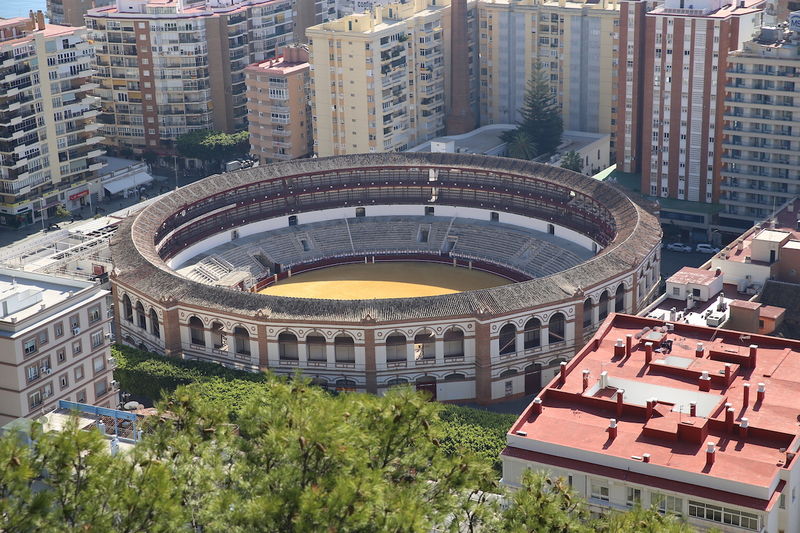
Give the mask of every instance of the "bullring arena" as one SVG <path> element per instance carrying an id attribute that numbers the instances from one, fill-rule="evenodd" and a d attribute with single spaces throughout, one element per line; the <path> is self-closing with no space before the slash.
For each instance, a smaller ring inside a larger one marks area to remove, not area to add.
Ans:
<path id="1" fill-rule="evenodd" d="M 609 312 L 636 312 L 649 300 L 659 284 L 660 226 L 648 209 L 613 186 L 559 168 L 511 159 L 461 154 L 359 154 L 355 155 L 292 161 L 210 177 L 177 190 L 124 221 L 111 244 L 114 268 L 111 276 L 120 341 L 169 356 L 218 362 L 232 368 L 290 374 L 300 371 L 322 387 L 380 393 L 397 384 L 412 384 L 441 400 L 490 402 L 537 391 L 591 336 Z"/>

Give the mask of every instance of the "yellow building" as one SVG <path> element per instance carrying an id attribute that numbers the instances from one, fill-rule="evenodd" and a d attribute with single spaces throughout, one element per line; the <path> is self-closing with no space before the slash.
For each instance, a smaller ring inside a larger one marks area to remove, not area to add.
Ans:
<path id="1" fill-rule="evenodd" d="M 315 152 L 321 156 L 368 152 L 401 151 L 444 133 L 448 90 L 450 6 L 449 0 L 417 0 L 408 3 L 377 6 L 371 12 L 349 15 L 337 20 L 311 27 L 307 30 L 311 51 Z M 474 7 L 468 13 L 468 22 L 474 30 L 475 11 Z M 477 94 L 475 90 L 470 99 L 475 101 Z M 469 55 L 473 65 L 477 58 Z"/>
<path id="2" fill-rule="evenodd" d="M 543 66 L 561 106 L 565 130 L 612 134 L 612 153 L 615 118 L 617 105 L 615 76 L 618 56 L 619 6 L 614 0 L 584 1 L 494 0 L 479 2 L 479 39 L 481 62 L 480 82 L 481 124 L 512 123 L 520 119 L 519 110 L 522 106 L 527 86 L 537 63 Z"/>

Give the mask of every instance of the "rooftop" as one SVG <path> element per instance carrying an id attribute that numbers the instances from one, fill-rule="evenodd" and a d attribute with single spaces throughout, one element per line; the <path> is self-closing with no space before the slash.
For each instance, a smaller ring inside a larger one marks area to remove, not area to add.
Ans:
<path id="1" fill-rule="evenodd" d="M 729 261 L 742 263 L 750 261 L 755 264 L 767 265 L 767 262 L 752 260 L 752 245 L 754 240 L 779 243 L 789 239 L 783 246 L 800 250 L 800 230 L 800 198 L 796 198 L 788 202 L 769 219 L 747 231 L 722 251 L 721 256 Z"/>
<path id="2" fill-rule="evenodd" d="M 770 504 L 782 470 L 791 467 L 799 445 L 796 395 L 800 385 L 800 342 L 614 313 L 603 323 L 591 341 L 568 363 L 562 364 L 562 374 L 549 383 L 509 430 L 507 454 L 519 454 L 521 450 L 609 466 L 618 471 L 651 475 L 688 485 L 709 487 L 707 496 L 729 502 L 733 492 L 753 498 L 747 506 L 766 508 Z M 707 443 L 714 443 L 714 462 L 707 462 Z M 616 419 L 616 433 L 609 431 L 610 419 Z M 642 460 L 649 453 L 649 462 Z"/>
<path id="3" fill-rule="evenodd" d="M 51 307 L 65 301 L 78 291 L 94 286 L 93 282 L 83 281 L 47 274 L 38 274 L 4 268 L 0 268 L 0 321 L 15 323 L 32 316 L 47 308 Z"/>
<path id="4" fill-rule="evenodd" d="M 688 267 L 684 267 L 667 279 L 668 283 L 703 285 L 711 285 L 718 276 L 720 275 L 715 271 L 700 268 Z"/>
<path id="5" fill-rule="evenodd" d="M 505 151 L 506 142 L 501 138 L 504 133 L 517 127 L 512 124 L 494 124 L 481 127 L 464 134 L 438 137 L 409 149 L 408 152 L 424 152 L 447 151 L 462 153 L 470 153 L 490 155 L 497 155 Z M 445 145 L 443 150 L 441 145 Z"/>

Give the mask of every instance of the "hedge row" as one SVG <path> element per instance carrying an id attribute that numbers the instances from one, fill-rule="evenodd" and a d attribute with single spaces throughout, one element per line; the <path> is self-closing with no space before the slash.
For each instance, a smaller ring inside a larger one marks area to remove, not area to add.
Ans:
<path id="1" fill-rule="evenodd" d="M 180 385 L 192 384 L 194 393 L 229 413 L 231 417 L 236 418 L 239 408 L 250 396 L 264 396 L 264 389 L 267 385 L 267 374 L 229 369 L 213 363 L 164 358 L 158 355 L 121 345 L 111 349 L 118 362 L 115 377 L 124 391 L 155 400 L 171 392 Z M 494 413 L 484 410 L 448 404 L 442 406 L 440 417 L 444 422 L 445 436 L 441 444 L 449 454 L 465 449 L 475 452 L 499 470 L 500 465 L 499 456 L 506 443 L 506 433 L 516 419 L 516 415 Z"/>

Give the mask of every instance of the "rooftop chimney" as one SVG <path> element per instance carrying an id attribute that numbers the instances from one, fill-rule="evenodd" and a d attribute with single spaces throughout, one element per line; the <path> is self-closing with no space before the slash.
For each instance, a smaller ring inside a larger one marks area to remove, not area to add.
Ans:
<path id="1" fill-rule="evenodd" d="M 617 389 L 616 398 L 616 410 L 617 418 L 621 418 L 622 413 L 624 404 L 624 389 L 619 388 L 621 389 Z"/>
<path id="2" fill-rule="evenodd" d="M 39 30 L 45 30 L 45 20 L 43 12 L 41 10 L 37 10 L 35 14 L 36 24 L 36 29 Z"/>
<path id="3" fill-rule="evenodd" d="M 617 420 L 612 418 L 609 421 L 608 431 L 609 435 L 609 439 L 615 439 L 617 435 Z"/>
<path id="4" fill-rule="evenodd" d="M 765 395 L 765 383 L 761 382 L 759 383 L 758 383 L 756 404 L 760 404 L 764 401 Z"/>
<path id="5" fill-rule="evenodd" d="M 744 439 L 745 438 L 747 437 L 749 430 L 749 421 L 747 417 L 742 417 L 740 420 L 740 437 Z"/>
<path id="6" fill-rule="evenodd" d="M 626 342 L 625 348 L 625 352 L 626 358 L 630 358 L 632 351 L 632 340 L 633 336 L 632 334 L 628 334 L 626 335 L 625 344 Z"/>
<path id="7" fill-rule="evenodd" d="M 650 455 L 649 453 L 646 453 L 642 454 L 642 462 L 645 463 L 649 463 L 650 461 Z"/>
<path id="8" fill-rule="evenodd" d="M 730 406 L 732 404 L 726 403 L 725 418 L 725 424 L 726 432 L 730 433 L 733 431 L 734 421 L 734 408 Z"/>
<path id="9" fill-rule="evenodd" d="M 744 383 L 743 386 L 743 403 L 742 407 L 745 409 L 748 407 L 749 401 L 750 384 L 748 383 Z"/>
<path id="10" fill-rule="evenodd" d="M 689 407 L 689 413 L 691 417 L 695 417 L 696 415 L 696 402 L 690 402 Z"/>
<path id="11" fill-rule="evenodd" d="M 729 363 L 725 363 L 724 370 L 726 385 L 730 383 L 732 370 L 732 365 Z"/>
<path id="12" fill-rule="evenodd" d="M 702 342 L 698 342 L 696 346 L 695 357 L 699 358 L 703 357 L 704 353 L 704 346 Z"/>
<path id="13" fill-rule="evenodd" d="M 564 386 L 566 379 L 566 372 L 567 362 L 562 361 L 560 364 L 560 375 L 559 382 L 560 380 L 560 385 Z"/>
<path id="14" fill-rule="evenodd" d="M 474 129 L 476 121 L 471 106 L 469 95 L 470 90 L 469 73 L 469 58 L 467 38 L 467 0 L 452 0 L 450 11 L 451 39 L 450 92 L 450 108 L 446 120 L 447 135 L 463 134 Z"/>
<path id="15" fill-rule="evenodd" d="M 699 379 L 699 387 L 700 391 L 705 392 L 710 392 L 710 384 L 711 378 L 709 375 L 708 371 L 703 371 Z"/>
<path id="16" fill-rule="evenodd" d="M 757 354 L 758 346 L 754 344 L 752 344 L 749 348 L 749 362 L 750 368 L 756 368 L 757 362 Z"/>
<path id="17" fill-rule="evenodd" d="M 646 420 L 648 420 L 653 417 L 652 416 L 654 408 L 656 403 L 656 399 L 655 398 L 651 398 L 646 401 Z"/>
<path id="18" fill-rule="evenodd" d="M 653 343 L 651 342 L 646 342 L 645 345 L 645 360 L 646 364 L 650 364 L 652 360 L 653 347 Z"/>
<path id="19" fill-rule="evenodd" d="M 585 392 L 588 387 L 589 383 L 589 380 L 590 370 L 586 369 L 585 368 L 582 372 L 582 380 L 583 378 L 582 387 L 582 391 Z"/>
<path id="20" fill-rule="evenodd" d="M 709 467 L 713 465 L 715 461 L 715 443 L 708 441 L 706 451 L 706 466 Z"/>
<path id="21" fill-rule="evenodd" d="M 542 399 L 538 397 L 533 400 L 533 412 L 536 414 L 541 414 L 543 409 L 542 403 Z"/>
<path id="22" fill-rule="evenodd" d="M 614 357 L 620 357 L 624 355 L 625 351 L 625 346 L 623 342 L 622 338 L 618 338 L 614 347 Z"/>

